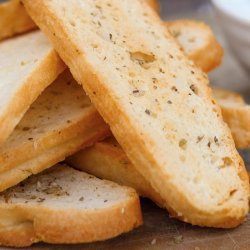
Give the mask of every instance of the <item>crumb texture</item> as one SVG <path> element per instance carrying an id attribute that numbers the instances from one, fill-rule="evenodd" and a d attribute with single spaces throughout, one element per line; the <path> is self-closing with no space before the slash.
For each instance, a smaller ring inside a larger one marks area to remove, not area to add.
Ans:
<path id="1" fill-rule="evenodd" d="M 37 23 L 50 38 L 59 54 L 70 68 L 76 80 L 81 83 L 97 109 L 110 126 L 113 133 L 131 161 L 138 170 L 150 183 L 165 200 L 170 211 L 174 211 L 180 219 L 196 224 L 209 226 L 226 227 L 234 226 L 240 223 L 248 211 L 249 186 L 247 174 L 242 161 L 236 149 L 230 132 L 223 121 L 219 107 L 212 97 L 208 84 L 207 75 L 197 68 L 194 63 L 188 60 L 172 36 L 166 29 L 158 15 L 143 1 L 88 0 L 84 1 L 75 0 L 70 6 L 66 0 L 37 1 L 23 0 L 28 11 Z"/>
<path id="2" fill-rule="evenodd" d="M 107 126 L 99 115 L 82 89 L 73 79 L 69 71 L 65 71 L 56 81 L 47 88 L 44 92 L 32 105 L 6 142 L 0 146 L 0 181 L 0 189 L 3 190 L 23 180 L 33 173 L 37 173 L 46 168 L 50 167 L 76 151 L 103 138 L 110 133 Z"/>
<path id="3" fill-rule="evenodd" d="M 20 184 L 4 192 L 0 196 L 0 244 L 7 246 L 25 247 L 40 241 L 51 243 L 81 243 L 105 240 L 129 231 L 142 224 L 142 219 L 139 198 L 134 190 L 108 181 L 102 180 L 90 175 L 80 172 L 62 164 L 58 164 L 52 168 L 38 175 L 31 177 Z"/>

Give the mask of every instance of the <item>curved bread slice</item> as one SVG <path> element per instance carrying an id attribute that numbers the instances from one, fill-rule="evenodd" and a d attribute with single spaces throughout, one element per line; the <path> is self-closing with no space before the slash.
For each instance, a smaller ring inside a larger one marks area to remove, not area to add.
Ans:
<path id="1" fill-rule="evenodd" d="M 65 68 L 65 66 L 57 54 L 53 49 L 45 36 L 39 30 L 19 37 L 4 41 L 0 43 L 0 77 L 1 81 L 0 88 L 0 143 L 4 142 L 12 132 L 30 106 L 46 87 L 52 83 Z"/>
<path id="2" fill-rule="evenodd" d="M 159 206 L 163 208 L 165 207 L 165 203 L 158 194 L 153 188 L 147 180 L 140 174 L 130 161 L 120 146 L 115 139 L 116 138 L 111 137 L 101 142 L 99 142 L 92 146 L 82 150 L 67 158 L 66 161 L 69 165 L 82 171 L 86 172 L 95 176 L 102 179 L 106 179 L 115 182 L 119 184 L 128 186 L 134 188 L 141 196 L 149 198 L 153 201 Z"/>
<path id="3" fill-rule="evenodd" d="M 75 79 L 82 84 L 86 92 L 97 109 L 111 127 L 112 132 L 130 160 L 137 169 L 166 202 L 169 211 L 181 220 L 202 226 L 223 227 L 233 227 L 239 225 L 244 219 L 248 211 L 249 187 L 248 176 L 243 162 L 235 148 L 234 142 L 228 127 L 224 124 L 219 107 L 213 99 L 206 75 L 189 61 L 181 51 L 179 46 L 168 32 L 159 17 L 144 1 L 136 0 L 119 1 L 113 0 L 84 1 L 76 0 L 71 4 L 65 0 L 23 0 L 27 11 L 51 40 L 55 48 L 69 67 Z"/>
<path id="4" fill-rule="evenodd" d="M 36 28 L 36 25 L 28 15 L 20 1 L 21 0 L 12 0 L 2 3 L 0 3 L 0 40 L 10 37 L 14 36 L 14 35 L 26 32 Z"/>
<path id="5" fill-rule="evenodd" d="M 120 146 L 115 139 L 116 138 L 111 137 L 101 142 L 99 142 L 90 147 L 87 148 L 80 151 L 66 159 L 66 162 L 71 166 L 78 169 L 98 177 L 99 178 L 108 180 L 113 181 L 122 185 L 128 186 L 134 188 L 141 196 L 149 198 L 163 208 L 165 207 L 165 203 L 160 196 L 152 187 L 148 181 L 140 174 L 130 161 Z"/>
<path id="6" fill-rule="evenodd" d="M 75 170 L 63 165 L 56 165 L 50 170 L 36 176 L 32 176 L 24 182 L 4 192 L 0 196 L 0 244 L 7 246 L 24 247 L 40 241 L 51 243 L 80 243 L 98 241 L 108 239 L 129 231 L 142 224 L 142 220 L 138 195 L 133 189 L 123 187 L 111 182 L 98 179 L 93 176 Z"/>
<path id="7" fill-rule="evenodd" d="M 222 110 L 223 117 L 225 121 L 228 125 L 231 130 L 237 147 L 241 149 L 245 149 L 250 147 L 250 105 L 246 104 L 242 96 L 234 92 L 221 89 L 214 88 L 213 91 L 214 96 L 217 100 Z"/>
<path id="8" fill-rule="evenodd" d="M 206 24 L 202 22 L 190 20 L 176 20 L 171 22 L 167 22 L 166 25 L 169 29 L 170 32 L 173 36 L 178 42 L 184 50 L 188 57 L 196 63 L 203 71 L 208 72 L 220 65 L 221 61 L 223 57 L 223 50 L 222 48 L 216 39 L 210 27 Z"/>
<path id="9" fill-rule="evenodd" d="M 78 151 L 83 147 L 91 145 L 101 139 L 110 134 L 108 127 L 91 104 L 81 87 L 75 82 L 69 72 L 66 71 L 50 86 L 43 93 L 33 104 L 6 142 L 0 146 L 0 192 L 20 182 L 32 174 L 35 174 L 55 164 L 71 154 Z"/>
<path id="10" fill-rule="evenodd" d="M 113 137 L 105 140 L 78 152 L 67 159 L 68 163 L 76 168 L 98 177 L 116 182 L 120 184 L 135 188 L 139 194 L 152 200 L 160 206 L 165 207 L 164 202 L 156 191 L 152 187 L 148 181 L 140 174 L 129 160 L 117 141 Z M 237 146 L 241 148 L 249 146 L 250 120 L 249 122 L 250 112 L 249 105 L 246 105 L 242 96 L 234 92 L 216 88 L 213 88 L 213 94 L 221 106 L 224 120 L 228 122 L 228 125 L 232 127 L 233 135 Z M 233 118 L 234 122 L 231 122 Z"/>

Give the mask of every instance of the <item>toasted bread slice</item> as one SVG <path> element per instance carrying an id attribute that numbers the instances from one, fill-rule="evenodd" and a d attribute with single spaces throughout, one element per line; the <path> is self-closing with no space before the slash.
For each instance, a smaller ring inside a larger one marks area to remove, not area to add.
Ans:
<path id="1" fill-rule="evenodd" d="M 130 161 L 114 137 L 112 137 L 100 142 L 99 142 L 92 146 L 80 151 L 66 159 L 66 162 L 71 166 L 78 169 L 93 175 L 97 176 L 98 178 L 110 180 L 125 186 L 133 187 L 141 196 L 149 198 L 163 208 L 165 207 L 165 203 L 158 193 L 154 190 L 150 184 L 137 170 Z"/>
<path id="2" fill-rule="evenodd" d="M 176 39 L 179 43 L 188 57 L 196 63 L 203 71 L 208 72 L 216 67 L 221 64 L 221 61 L 223 57 L 223 50 L 222 48 L 216 39 L 210 27 L 206 24 L 202 22 L 190 20 L 176 20 L 171 22 L 167 22 L 166 25 L 171 33 Z"/>
<path id="3" fill-rule="evenodd" d="M 206 72 L 210 71 L 216 67 L 220 64 L 223 56 L 223 52 L 222 48 L 214 36 L 212 31 L 210 27 L 202 22 L 191 20 L 175 20 L 177 21 L 166 22 L 166 26 L 169 28 L 171 33 L 178 41 L 185 51 L 189 57 L 193 60 Z M 36 26 L 26 12 L 19 0 L 11 0 L 7 2 L 0 4 L 0 40 L 4 38 L 36 28 Z M 160 11 L 160 6 L 158 0 L 145 0 L 151 7 L 158 12 Z"/>
<path id="4" fill-rule="evenodd" d="M 220 105 L 222 112 L 223 118 L 229 127 L 232 133 L 234 140 L 238 149 L 246 149 L 250 147 L 250 123 L 249 119 L 250 115 L 250 108 L 248 104 L 247 105 L 242 96 L 234 92 L 223 89 L 213 88 L 213 94 L 215 98 Z"/>
<path id="5" fill-rule="evenodd" d="M 0 3 L 0 41 L 3 39 L 32 30 L 37 28 L 37 27 L 25 10 L 20 0 L 10 0 L 3 3 Z M 156 0 L 145 0 L 152 8 L 158 12 L 160 10 L 158 1 Z"/>
<path id="6" fill-rule="evenodd" d="M 165 207 L 165 202 L 160 196 L 153 188 L 147 180 L 140 174 L 130 161 L 120 146 L 117 142 L 113 136 L 101 142 L 99 142 L 92 146 L 82 150 L 67 158 L 66 161 L 69 165 L 75 168 L 93 175 L 99 178 L 108 180 L 113 181 L 119 184 L 129 186 L 135 189 L 141 196 L 149 198 L 153 201 L 159 206 L 163 208 Z M 249 177 L 250 177 L 250 173 L 248 172 Z"/>
<path id="7" fill-rule="evenodd" d="M 242 96 L 234 92 L 222 89 L 214 88 L 213 91 L 214 95 L 221 107 L 224 120 L 227 123 L 231 130 L 237 147 L 241 149 L 245 149 L 250 147 L 250 105 L 246 104 Z"/>
<path id="8" fill-rule="evenodd" d="M 36 25 L 28 15 L 20 1 L 21 0 L 12 0 L 1 3 L 0 4 L 0 40 L 22 33 L 29 31 L 36 28 Z"/>
<path id="9" fill-rule="evenodd" d="M 73 169 L 65 165 L 56 165 L 50 170 L 36 176 L 33 176 L 24 182 L 4 192 L 0 196 L 0 244 L 7 246 L 24 247 L 40 241 L 51 243 L 81 243 L 97 241 L 108 239 L 129 231 L 142 224 L 142 219 L 139 198 L 135 191 L 131 188 L 123 187 L 111 182 L 95 178 L 95 177 Z"/>
<path id="10" fill-rule="evenodd" d="M 208 72 L 212 70 L 220 64 L 223 56 L 223 49 L 217 41 L 210 27 L 204 23 L 199 21 L 189 20 L 174 20 L 176 21 L 166 22 L 166 25 L 169 29 L 171 33 L 178 41 L 184 50 L 187 55 L 199 66 L 206 72 Z M 10 37 L 18 33 L 22 33 L 31 29 L 34 29 L 36 26 L 26 12 L 19 0 L 11 0 L 7 2 L 0 4 L 0 40 L 7 37 Z M 145 0 L 152 8 L 158 12 L 160 11 L 160 6 L 158 0 Z"/>
<path id="11" fill-rule="evenodd" d="M 109 124 L 114 135 L 128 157 L 141 175 L 146 179 L 165 201 L 168 209 L 172 214 L 182 220 L 196 225 L 227 228 L 239 225 L 244 219 L 248 211 L 249 189 L 248 176 L 243 162 L 236 149 L 229 129 L 223 121 L 220 109 L 214 100 L 208 84 L 207 76 L 190 61 L 186 57 L 170 33 L 166 29 L 159 17 L 144 1 L 136 0 L 119 1 L 113 0 L 84 1 L 76 0 L 70 4 L 65 0 L 23 0 L 26 9 L 38 25 L 48 36 L 61 57 L 69 67 L 74 77 L 83 87 L 97 109 L 105 120 Z"/>
<path id="12" fill-rule="evenodd" d="M 0 43 L 0 77 L 1 81 L 0 94 L 0 143 L 3 143 L 7 139 L 30 106 L 46 87 L 51 84 L 66 67 L 52 47 L 46 37 L 39 30 L 38 31 L 5 41 Z"/>
<path id="13" fill-rule="evenodd" d="M 91 104 L 81 87 L 75 83 L 70 73 L 66 71 L 50 86 L 46 90 L 33 104 L 6 142 L 0 146 L 0 192 L 20 182 L 32 174 L 35 174 L 65 159 L 65 157 L 77 151 L 83 147 L 88 146 L 110 134 L 108 127 Z"/>

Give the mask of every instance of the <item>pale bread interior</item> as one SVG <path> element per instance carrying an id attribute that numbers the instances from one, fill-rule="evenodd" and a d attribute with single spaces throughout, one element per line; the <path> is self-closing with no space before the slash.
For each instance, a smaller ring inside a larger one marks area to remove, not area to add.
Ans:
<path id="1" fill-rule="evenodd" d="M 184 56 L 179 47 L 166 30 L 159 18 L 147 5 L 140 1 L 132 1 L 120 2 L 108 0 L 95 2 L 91 1 L 76 1 L 70 6 L 67 1 L 37 1 L 23 0 L 28 11 L 42 29 L 50 38 L 60 55 L 68 65 L 77 81 L 82 84 L 87 93 L 98 110 L 111 127 L 112 131 L 130 159 L 140 172 L 162 196 L 166 201 L 170 210 L 174 210 L 182 220 L 201 225 L 224 227 L 231 227 L 240 223 L 248 212 L 249 185 L 245 168 L 241 159 L 236 150 L 229 130 L 223 122 L 219 107 L 213 99 L 208 84 L 207 76 L 198 69 Z M 130 21 L 124 23 L 124 18 Z M 50 26 L 45 24 L 51 22 Z"/>
<path id="2" fill-rule="evenodd" d="M 13 246 L 24 247 L 40 241 L 51 243 L 83 243 L 108 239 L 129 231 L 142 224 L 142 220 L 139 199 L 135 191 L 130 188 L 120 186 L 112 182 L 101 180 L 93 176 L 75 170 L 65 165 L 58 164 L 44 173 L 31 177 L 17 186 L 11 188 L 0 195 L 0 243 L 9 246 Z"/>
<path id="3" fill-rule="evenodd" d="M 4 142 L 12 132 L 30 106 L 46 87 L 52 83 L 65 68 L 64 64 L 54 50 L 48 40 L 41 31 L 37 31 L 7 40 L 0 43 L 0 77 L 1 81 L 0 88 L 0 143 Z"/>
<path id="4" fill-rule="evenodd" d="M 0 207 L 4 203 L 11 204 L 14 208 L 15 204 L 25 206 L 35 206 L 40 205 L 45 206 L 54 210 L 59 209 L 88 209 L 92 210 L 99 209 L 104 209 L 108 207 L 113 206 L 122 202 L 127 198 L 129 198 L 130 189 L 108 181 L 101 180 L 93 176 L 75 170 L 71 168 L 60 165 L 57 165 L 41 174 L 35 175 L 18 185 L 9 189 L 0 195 Z M 3 222 L 1 217 L 1 224 Z"/>
<path id="5" fill-rule="evenodd" d="M 210 27 L 206 24 L 200 21 L 188 20 L 182 19 L 184 20 L 178 20 L 166 22 L 166 26 L 169 30 L 172 35 L 180 45 L 183 49 L 187 56 L 197 64 L 203 71 L 208 72 L 212 70 L 220 65 L 223 57 L 223 50 L 221 46 L 217 40 Z"/>
<path id="6" fill-rule="evenodd" d="M 0 189 L 3 190 L 21 181 L 26 177 L 33 173 L 37 168 L 40 171 L 53 165 L 58 162 L 48 161 L 53 159 L 62 160 L 71 153 L 75 152 L 84 146 L 94 143 L 95 141 L 103 138 L 110 133 L 108 127 L 91 104 L 89 99 L 81 88 L 73 79 L 70 73 L 66 71 L 51 85 L 43 93 L 32 105 L 14 131 L 5 143 L 0 146 L 0 173 L 6 178 L 1 182 Z M 47 160 L 47 166 L 43 161 L 34 166 L 35 158 L 54 148 L 69 142 L 75 138 L 75 143 L 71 143 L 63 152 L 58 155 L 59 159 L 53 153 Z M 28 164 L 31 159 L 33 164 Z M 15 174 L 10 174 L 14 171 Z"/>

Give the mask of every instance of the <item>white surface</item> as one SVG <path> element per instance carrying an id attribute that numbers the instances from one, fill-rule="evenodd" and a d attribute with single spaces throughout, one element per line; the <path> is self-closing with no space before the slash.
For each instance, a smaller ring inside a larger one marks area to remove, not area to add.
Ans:
<path id="1" fill-rule="evenodd" d="M 224 11 L 229 15 L 231 15 L 238 19 L 239 19 L 244 22 L 249 22 L 250 25 L 250 0 L 213 0 L 214 4 L 219 8 Z"/>
<path id="2" fill-rule="evenodd" d="M 226 37 L 231 48 L 233 52 L 245 68 L 250 69 L 250 0 L 212 0 L 216 10 L 217 18 L 221 25 L 224 31 Z"/>
<path id="3" fill-rule="evenodd" d="M 205 4 L 200 6 L 196 9 L 191 10 L 181 9 L 177 12 L 172 13 L 167 15 L 163 13 L 163 18 L 166 20 L 170 20 L 183 18 L 200 20 L 210 25 L 217 38 L 222 45 L 224 52 L 224 56 L 222 64 L 216 69 L 209 73 L 210 83 L 215 86 L 235 91 L 243 94 L 247 101 L 250 102 L 250 78 L 247 74 L 247 70 L 245 70 L 235 57 L 230 47 L 217 19 L 214 12 L 214 8 L 209 4 Z"/>

